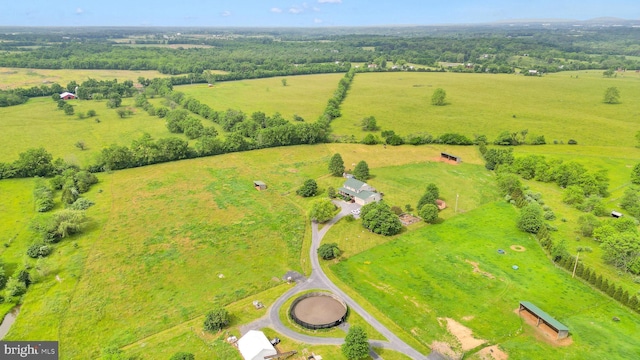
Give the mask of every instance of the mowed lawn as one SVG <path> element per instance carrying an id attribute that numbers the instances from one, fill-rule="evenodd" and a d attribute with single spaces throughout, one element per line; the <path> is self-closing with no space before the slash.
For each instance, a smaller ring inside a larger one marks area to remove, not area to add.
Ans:
<path id="1" fill-rule="evenodd" d="M 271 116 L 278 111 L 285 119 L 292 120 L 294 114 L 302 117 L 307 122 L 315 122 L 323 112 L 328 100 L 332 96 L 344 74 L 328 74 L 293 76 L 246 80 L 227 82 L 218 82 L 212 88 L 205 84 L 198 84 L 173 87 L 175 91 L 179 91 L 197 99 L 217 111 L 225 111 L 229 109 L 241 110 L 249 116 L 254 112 L 261 111 Z M 282 85 L 282 79 L 286 79 L 287 86 Z"/>
<path id="2" fill-rule="evenodd" d="M 455 346 L 456 342 L 438 322 L 438 318 L 450 317 L 471 329 L 475 337 L 497 344 L 514 359 L 631 359 L 640 356 L 640 343 L 636 335 L 640 329 L 640 317 L 556 267 L 548 259 L 534 238 L 519 231 L 515 225 L 517 210 L 510 205 L 501 202 L 489 204 L 446 221 L 439 225 L 424 227 L 383 245 L 368 250 L 330 267 L 335 274 L 402 327 L 409 330 L 422 343 L 429 345 L 434 341 L 447 341 Z M 520 300 L 531 301 L 569 327 L 573 344 L 566 347 L 553 346 L 541 339 L 515 312 Z M 480 270 L 489 274 L 495 278 L 473 271 L 474 267 L 468 261 L 477 262 Z M 523 253 L 510 250 L 510 245 L 521 245 L 527 249 Z M 507 254 L 499 255 L 497 249 L 504 249 Z M 620 322 L 611 321 L 613 316 L 620 317 Z M 513 265 L 518 265 L 518 270 L 511 269 Z"/>
<path id="3" fill-rule="evenodd" d="M 0 89 L 7 89 L 25 87 L 29 87 L 45 85 L 50 86 L 51 83 L 58 83 L 65 88 L 70 81 L 74 80 L 79 84 L 88 79 L 103 80 L 112 80 L 116 79 L 120 82 L 130 80 L 136 82 L 139 77 L 150 78 L 159 78 L 171 76 L 156 71 L 148 70 L 139 70 L 135 71 L 125 70 L 98 70 L 76 69 L 42 69 L 12 68 L 0 67 Z"/>
<path id="4" fill-rule="evenodd" d="M 640 74 L 629 72 L 615 78 L 602 78 L 602 71 L 563 72 L 537 77 L 507 74 L 417 73 L 400 72 L 386 73 L 361 73 L 356 75 L 348 95 L 341 108 L 343 116 L 332 123 L 335 135 L 353 136 L 361 140 L 366 134 L 359 125 L 364 117 L 374 116 L 382 130 L 392 130 L 401 135 L 422 132 L 438 135 L 449 132 L 457 132 L 472 138 L 474 134 L 485 134 L 491 142 L 504 130 L 515 132 L 528 128 L 529 136 L 544 135 L 547 142 L 575 140 L 580 144 L 607 146 L 634 146 L 636 142 L 633 136 L 640 126 L 640 102 L 634 100 L 640 97 Z M 621 95 L 621 104 L 611 105 L 603 103 L 604 91 L 609 87 L 617 87 Z M 433 91 L 440 87 L 446 91 L 448 106 L 432 106 L 430 102 Z"/>
<path id="5" fill-rule="evenodd" d="M 62 110 L 57 110 L 57 104 L 49 97 L 29 99 L 26 104 L 0 108 L 0 141 L 3 145 L 0 149 L 0 162 L 14 162 L 19 154 L 30 148 L 43 147 L 55 157 L 59 157 L 69 162 L 84 166 L 94 164 L 96 155 L 102 148 L 114 144 L 129 146 L 131 142 L 146 132 L 156 139 L 164 137 L 177 136 L 186 139 L 183 135 L 171 134 L 167 129 L 164 120 L 154 116 L 149 116 L 144 110 L 135 108 L 132 117 L 120 118 L 114 109 L 106 108 L 106 101 L 69 100 L 74 107 L 75 115 L 65 115 Z M 79 119 L 77 114 L 81 112 L 86 113 L 90 110 L 95 110 L 97 115 L 91 118 Z M 133 106 L 133 98 L 124 98 L 123 107 Z M 86 143 L 86 150 L 81 150 L 74 145 L 79 141 Z M 211 122 L 203 122 L 207 127 Z"/>

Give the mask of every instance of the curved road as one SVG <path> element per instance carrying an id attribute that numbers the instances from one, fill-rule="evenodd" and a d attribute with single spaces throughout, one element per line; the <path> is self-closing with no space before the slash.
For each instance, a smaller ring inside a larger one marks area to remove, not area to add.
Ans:
<path id="1" fill-rule="evenodd" d="M 286 301 L 296 294 L 309 289 L 324 289 L 329 290 L 343 299 L 348 305 L 351 311 L 355 311 L 389 341 L 370 340 L 370 346 L 388 349 L 403 353 L 412 359 L 430 359 L 403 341 L 371 315 L 356 302 L 333 283 L 325 274 L 320 265 L 317 250 L 323 237 L 334 223 L 343 217 L 350 214 L 350 211 L 354 208 L 352 204 L 340 202 L 336 205 L 341 206 L 341 212 L 332 219 L 319 231 L 317 223 L 312 222 L 312 243 L 309 254 L 312 266 L 312 275 L 305 281 L 298 284 L 276 300 L 269 309 L 268 315 L 242 327 L 241 332 L 244 333 L 252 328 L 271 327 L 281 334 L 298 341 L 311 344 L 319 344 L 340 345 L 344 342 L 344 338 L 322 338 L 301 334 L 287 327 L 279 320 L 279 310 Z M 371 352 L 373 359 L 382 359 L 376 354 Z"/>

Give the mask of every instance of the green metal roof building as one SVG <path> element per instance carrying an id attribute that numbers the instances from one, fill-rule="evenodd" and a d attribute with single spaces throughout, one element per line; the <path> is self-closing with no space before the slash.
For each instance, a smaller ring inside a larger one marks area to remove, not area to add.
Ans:
<path id="1" fill-rule="evenodd" d="M 557 339 L 562 339 L 568 337 L 569 332 L 569 328 L 565 325 L 561 323 L 551 316 L 533 304 L 527 301 L 520 301 L 519 312 L 526 311 L 531 314 L 537 318 L 537 326 L 539 326 L 541 322 L 545 324 L 557 332 Z"/>

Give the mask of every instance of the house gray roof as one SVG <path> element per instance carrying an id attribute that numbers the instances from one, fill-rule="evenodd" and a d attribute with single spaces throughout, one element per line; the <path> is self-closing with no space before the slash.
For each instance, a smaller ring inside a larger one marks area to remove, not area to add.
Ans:
<path id="1" fill-rule="evenodd" d="M 344 183 L 344 187 L 347 187 L 352 188 L 357 190 L 363 187 L 363 186 L 367 184 L 363 182 L 354 178 L 348 178 Z"/>
<path id="2" fill-rule="evenodd" d="M 254 185 L 259 186 L 266 186 L 266 183 L 262 182 L 264 181 L 255 180 L 254 183 Z"/>
<path id="3" fill-rule="evenodd" d="M 356 194 L 355 193 L 355 197 L 359 198 L 363 200 L 365 200 L 374 195 L 376 193 L 369 191 L 362 191 Z"/>
<path id="4" fill-rule="evenodd" d="M 530 311 L 543 320 L 552 327 L 559 331 L 569 331 L 569 328 L 565 325 L 561 323 L 551 316 L 533 304 L 527 301 L 520 301 L 520 305 L 524 307 Z"/>
<path id="5" fill-rule="evenodd" d="M 351 196 L 356 196 L 357 194 L 356 192 L 351 190 L 344 187 L 341 187 L 337 190 L 340 192 L 347 194 Z"/>

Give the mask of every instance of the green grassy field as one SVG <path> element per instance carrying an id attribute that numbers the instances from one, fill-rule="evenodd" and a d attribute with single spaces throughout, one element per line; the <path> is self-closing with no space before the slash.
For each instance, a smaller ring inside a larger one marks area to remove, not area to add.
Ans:
<path id="1" fill-rule="evenodd" d="M 357 74 L 342 108 L 343 116 L 332 123 L 335 135 L 353 135 L 360 140 L 367 134 L 358 126 L 363 118 L 373 114 L 382 130 L 392 130 L 401 135 L 422 132 L 438 135 L 448 132 L 459 132 L 473 139 L 473 134 L 486 134 L 491 141 L 503 130 L 518 131 L 528 128 L 530 136 L 543 134 L 549 144 L 555 139 L 565 142 L 574 138 L 579 144 L 609 146 L 635 146 L 634 135 L 639 126 L 640 103 L 634 100 L 640 96 L 640 74 L 628 73 L 622 77 L 603 79 L 601 71 L 584 72 L 563 72 L 537 77 L 506 75 L 439 73 L 367 73 Z M 605 89 L 614 86 L 620 90 L 622 104 L 610 105 L 602 103 Z M 443 88 L 447 93 L 448 105 L 439 107 L 430 105 L 431 96 L 436 88 Z"/>
<path id="2" fill-rule="evenodd" d="M 427 345 L 435 341 L 451 341 L 451 337 L 439 323 L 438 318 L 448 317 L 456 320 L 472 330 L 475 337 L 497 344 L 513 358 L 542 359 L 556 358 L 573 359 L 597 358 L 620 359 L 636 358 L 640 354 L 636 334 L 640 326 L 640 317 L 577 280 L 572 280 L 569 274 L 555 267 L 547 258 L 535 240 L 515 228 L 516 210 L 509 204 L 493 203 L 446 221 L 442 224 L 423 228 L 400 237 L 396 240 L 361 253 L 331 267 L 335 274 L 402 327 L 411 330 L 417 340 Z M 520 299 L 533 302 L 569 327 L 573 344 L 566 347 L 553 346 L 539 339 L 528 325 L 523 323 L 514 312 Z M 495 279 L 475 273 L 467 260 L 477 262 L 481 271 L 490 273 Z M 510 250 L 510 245 L 523 245 L 527 251 L 517 252 Z M 618 323 L 611 321 L 612 315 L 625 319 Z M 506 249 L 506 255 L 499 255 L 496 249 Z M 519 265 L 519 271 L 512 270 L 511 265 Z"/>
<path id="3" fill-rule="evenodd" d="M 0 141 L 5 145 L 0 148 L 0 162 L 12 162 L 17 159 L 19 154 L 30 148 L 43 147 L 55 157 L 60 157 L 69 162 L 84 166 L 94 163 L 95 157 L 101 149 L 114 143 L 127 146 L 146 132 L 155 138 L 178 136 L 187 139 L 182 135 L 173 135 L 167 130 L 164 119 L 150 116 L 142 109 L 134 109 L 134 115 L 121 119 L 114 109 L 107 108 L 104 101 L 92 101 L 74 100 L 70 102 L 74 107 L 75 115 L 65 115 L 49 97 L 30 99 L 27 103 L 16 106 L 0 108 Z M 78 119 L 77 114 L 92 109 L 96 111 L 97 116 L 93 118 Z M 75 147 L 77 141 L 85 141 L 86 150 L 81 150 Z M 123 100 L 123 106 L 131 106 L 134 100 L 129 98 Z M 100 123 L 95 122 L 96 118 L 100 119 Z"/>
<path id="4" fill-rule="evenodd" d="M 317 75 L 294 76 L 216 83 L 213 87 L 209 87 L 205 84 L 188 85 L 175 87 L 175 91 L 183 92 L 187 95 L 193 97 L 219 111 L 224 111 L 228 109 L 240 109 L 249 116 L 254 112 L 261 111 L 270 116 L 279 111 L 283 117 L 291 121 L 295 113 L 304 118 L 306 122 L 315 122 L 324 110 L 327 101 L 333 94 L 343 74 L 321 74 Z M 282 79 L 287 79 L 287 86 L 282 86 Z"/>
<path id="5" fill-rule="evenodd" d="M 321 184 L 343 181 L 327 176 L 327 163 L 332 153 L 341 152 L 346 161 L 367 160 L 371 165 L 373 175 L 391 165 L 402 168 L 404 163 L 419 166 L 439 152 L 435 148 L 407 146 L 388 148 L 343 144 L 326 144 L 311 147 L 287 147 L 197 159 L 108 173 L 99 174 L 100 181 L 86 196 L 97 203 L 88 211 L 91 221 L 84 234 L 70 238 L 56 246 L 56 252 L 44 261 L 45 269 L 25 298 L 21 314 L 11 330 L 8 339 L 27 339 L 44 338 L 60 340 L 64 358 L 83 358 L 97 356 L 102 348 L 109 345 L 124 347 L 200 317 L 214 304 L 228 304 L 242 299 L 253 300 L 252 296 L 279 284 L 278 279 L 289 269 L 300 270 L 307 268 L 306 251 L 301 251 L 302 239 L 308 232 L 306 213 L 312 200 L 295 197 L 295 190 L 308 178 L 316 178 Z M 31 197 L 33 179 L 0 181 L 3 197 L 1 218 L 8 223 L 18 222 L 23 228 L 9 248 L 0 248 L 2 258 L 15 268 L 26 260 L 25 249 L 36 237 L 27 225 L 33 214 Z M 190 344 L 201 344 L 188 329 L 175 333 Z M 252 180 L 264 180 L 270 186 L 266 192 L 258 192 L 252 188 Z M 453 170 L 465 168 L 442 164 L 435 165 Z M 377 179 L 382 182 L 387 175 L 378 175 Z M 411 165 L 402 171 L 413 171 Z M 208 344 L 217 339 L 205 339 Z"/>
<path id="6" fill-rule="evenodd" d="M 640 161 L 640 149 L 629 147 L 597 147 L 583 146 L 551 145 L 537 147 L 533 146 L 519 147 L 515 149 L 517 155 L 527 155 L 532 154 L 543 155 L 548 159 L 560 159 L 564 161 L 575 161 L 583 165 L 591 171 L 607 170 L 610 181 L 609 188 L 611 195 L 603 200 L 609 210 L 623 211 L 618 205 L 619 199 L 630 184 L 630 178 L 632 167 Z M 640 290 L 638 283 L 634 281 L 636 277 L 629 273 L 620 272 L 616 269 L 602 261 L 602 254 L 599 243 L 589 238 L 585 238 L 579 234 L 577 221 L 584 213 L 562 202 L 563 190 L 555 184 L 543 183 L 535 181 L 526 181 L 525 184 L 535 191 L 543 193 L 544 202 L 552 208 L 557 218 L 551 223 L 558 228 L 558 232 L 553 234 L 555 240 L 565 239 L 571 253 L 576 254 L 576 248 L 588 246 L 593 249 L 593 253 L 584 253 L 580 255 L 583 262 L 596 269 L 602 275 L 615 280 L 633 294 Z"/>
<path id="7" fill-rule="evenodd" d="M 171 76 L 154 71 L 140 70 L 136 71 L 122 70 L 90 70 L 68 69 L 42 69 L 12 68 L 0 67 L 0 89 L 6 89 L 47 85 L 51 83 L 57 83 L 64 87 L 71 81 L 75 80 L 78 84 L 90 78 L 98 80 L 109 80 L 118 79 L 118 81 L 130 80 L 136 82 L 139 77 L 151 78 L 158 78 Z"/>

